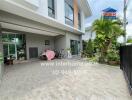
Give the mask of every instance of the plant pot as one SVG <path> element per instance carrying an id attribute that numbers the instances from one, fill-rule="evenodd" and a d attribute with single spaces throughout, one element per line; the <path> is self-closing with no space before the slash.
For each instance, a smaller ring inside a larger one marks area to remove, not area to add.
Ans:
<path id="1" fill-rule="evenodd" d="M 68 50 L 67 53 L 67 58 L 72 58 L 72 55 L 70 50 Z"/>
<path id="2" fill-rule="evenodd" d="M 117 64 L 120 65 L 120 61 L 117 61 Z"/>
<path id="3" fill-rule="evenodd" d="M 111 65 L 118 65 L 120 63 L 117 61 L 108 61 L 108 64 Z"/>

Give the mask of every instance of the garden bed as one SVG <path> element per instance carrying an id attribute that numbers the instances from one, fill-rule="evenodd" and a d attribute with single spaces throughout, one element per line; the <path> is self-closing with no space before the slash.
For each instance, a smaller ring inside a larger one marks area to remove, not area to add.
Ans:
<path id="1" fill-rule="evenodd" d="M 108 61 L 109 66 L 110 65 L 114 65 L 115 66 L 120 64 L 120 62 L 118 61 Z"/>

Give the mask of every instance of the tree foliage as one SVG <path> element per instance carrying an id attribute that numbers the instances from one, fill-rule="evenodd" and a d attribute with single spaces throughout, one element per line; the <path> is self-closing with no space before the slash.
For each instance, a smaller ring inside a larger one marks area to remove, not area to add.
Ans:
<path id="1" fill-rule="evenodd" d="M 86 52 L 90 58 L 91 57 L 93 56 L 94 49 L 93 45 L 94 45 L 91 39 L 87 42 L 86 48 Z"/>
<path id="2" fill-rule="evenodd" d="M 118 20 L 107 20 L 100 18 L 102 19 L 98 19 L 94 21 L 92 25 L 91 32 L 95 32 L 96 34 L 95 43 L 98 48 L 100 51 L 100 56 L 101 54 L 100 58 L 100 62 L 104 62 L 105 60 L 105 58 L 107 54 L 108 49 L 111 48 L 112 44 L 113 41 L 117 41 L 115 40 L 121 35 L 123 35 L 123 31 L 121 27 L 120 21 Z"/>
<path id="3" fill-rule="evenodd" d="M 127 41 L 127 43 L 132 43 L 132 38 L 128 38 Z"/>

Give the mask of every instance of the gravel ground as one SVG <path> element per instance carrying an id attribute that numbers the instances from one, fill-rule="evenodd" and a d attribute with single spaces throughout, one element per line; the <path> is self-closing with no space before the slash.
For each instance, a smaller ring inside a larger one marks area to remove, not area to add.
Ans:
<path id="1" fill-rule="evenodd" d="M 18 64 L 13 66 L 6 66 L 5 72 L 0 88 L 0 100 L 132 100 L 132 98 L 130 97 L 126 82 L 125 81 L 122 71 L 118 67 L 105 65 L 88 63 L 84 61 L 78 60 L 55 60 L 51 61 L 40 61 L 22 64 Z"/>

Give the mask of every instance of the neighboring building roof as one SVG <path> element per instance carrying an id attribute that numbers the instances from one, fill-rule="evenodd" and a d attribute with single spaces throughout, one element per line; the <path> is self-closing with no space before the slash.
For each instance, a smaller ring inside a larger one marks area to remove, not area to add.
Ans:
<path id="1" fill-rule="evenodd" d="M 95 39 L 96 35 L 94 31 L 92 34 L 91 30 L 90 32 L 91 26 L 87 27 L 86 26 L 85 31 L 86 31 L 84 35 L 82 36 L 82 40 L 87 41 L 90 39 Z"/>
<path id="2" fill-rule="evenodd" d="M 102 11 L 105 12 L 115 12 L 118 11 L 110 7 L 107 8 Z"/>
<path id="3" fill-rule="evenodd" d="M 87 27 L 85 29 L 86 33 L 88 31 L 90 31 L 91 27 L 91 26 Z"/>

